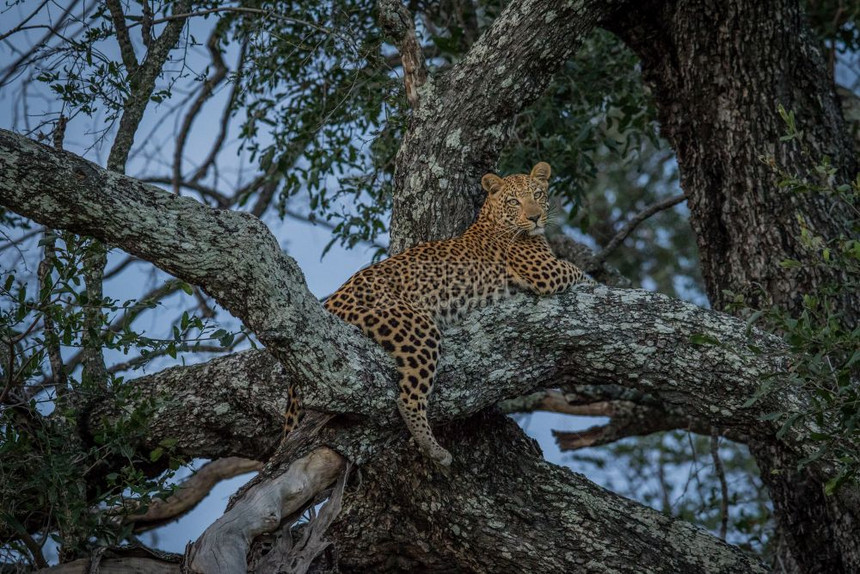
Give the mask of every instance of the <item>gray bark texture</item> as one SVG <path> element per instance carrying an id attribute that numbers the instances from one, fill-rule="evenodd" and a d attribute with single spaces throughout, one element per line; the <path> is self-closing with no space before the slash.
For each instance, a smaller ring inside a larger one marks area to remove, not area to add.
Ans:
<path id="1" fill-rule="evenodd" d="M 442 474 L 417 453 L 395 413 L 394 365 L 382 350 L 325 311 L 307 289 L 300 270 L 259 220 L 247 214 L 213 209 L 0 130 L 0 205 L 46 225 L 89 235 L 145 259 L 207 292 L 255 333 L 267 348 L 153 374 L 137 382 L 160 405 L 139 448 L 144 452 L 165 438 L 177 439 L 180 454 L 209 457 L 238 456 L 268 460 L 264 470 L 235 496 L 225 515 L 190 549 L 188 567 L 205 572 L 243 572 L 245 551 L 261 573 L 279 571 L 254 539 L 288 533 L 297 509 L 321 495 L 348 461 L 362 465 L 360 476 L 345 487 L 341 511 L 326 530 L 335 551 L 319 554 L 316 571 L 403 571 L 764 572 L 755 559 L 693 527 L 602 490 L 576 474 L 546 463 L 531 440 L 492 406 L 537 388 L 576 385 L 632 389 L 684 420 L 696 420 L 727 435 L 747 437 L 764 473 L 796 570 L 803 572 L 860 572 L 856 491 L 825 499 L 821 486 L 831 475 L 830 460 L 819 460 L 800 476 L 795 463 L 812 452 L 803 427 L 777 438 L 780 421 L 761 421 L 763 412 L 804 410 L 805 396 L 784 389 L 745 409 L 763 375 L 783 370 L 786 348 L 777 338 L 747 328 L 741 320 L 648 292 L 584 286 L 550 299 L 521 295 L 478 312 L 444 333 L 444 351 L 430 412 L 440 440 L 455 456 L 450 473 Z M 846 174 L 855 168 L 839 114 L 796 2 L 576 2 L 513 0 L 462 61 L 418 90 L 418 105 L 397 159 L 391 248 L 395 252 L 421 241 L 457 235 L 471 221 L 482 197 L 477 183 L 498 157 L 514 114 L 534 100 L 588 31 L 601 24 L 619 34 L 641 57 L 646 78 L 654 85 L 665 133 L 676 148 L 714 307 L 723 308 L 722 289 L 761 284 L 771 300 L 791 307 L 801 291 L 835 278 L 774 267 L 782 257 L 806 258 L 795 243 L 794 214 L 799 210 L 821 231 L 839 229 L 844 222 L 817 202 L 781 196 L 758 156 L 772 152 L 782 161 L 801 162 L 800 155 L 775 148 L 782 127 L 774 109 L 780 102 L 810 122 L 805 141 L 815 152 L 828 153 Z M 288 383 L 300 387 L 309 415 L 283 442 L 279 432 Z M 118 415 L 107 396 L 89 408 L 90 427 Z M 228 561 L 212 560 L 216 548 L 232 548 Z"/>
<path id="2" fill-rule="evenodd" d="M 419 242 L 453 237 L 461 233 L 474 219 L 485 197 L 480 185 L 481 177 L 491 170 L 508 138 L 516 113 L 538 98 L 552 78 L 552 74 L 564 64 L 599 20 L 609 16 L 622 1 L 524 0 L 510 3 L 463 59 L 442 75 L 430 77 L 419 91 L 420 102 L 397 156 L 394 199 L 391 226 L 391 253 L 397 253 Z"/>
<path id="3" fill-rule="evenodd" d="M 269 341 L 267 350 L 276 356 L 291 356 L 290 367 L 274 361 L 262 351 L 251 351 L 196 366 L 172 369 L 147 377 L 139 387 L 164 399 L 151 424 L 151 445 L 165 438 L 179 439 L 177 448 L 188 455 L 264 457 L 276 443 L 287 381 L 300 385 L 308 409 L 340 415 L 308 445 L 328 445 L 355 462 L 371 465 L 381 457 L 397 455 L 403 463 L 378 467 L 401 477 L 428 475 L 425 461 L 410 445 L 394 410 L 393 368 L 385 354 L 355 330 L 335 320 L 316 324 L 306 320 L 270 332 L 296 308 L 274 311 L 275 301 L 304 301 L 324 320 L 331 319 L 307 290 L 293 263 L 256 218 L 218 211 L 103 170 L 71 154 L 58 152 L 7 132 L 0 132 L 0 198 L 4 206 L 40 221 L 86 233 L 147 258 L 185 280 L 194 281 Z M 748 335 L 743 322 L 650 292 L 591 287 L 572 290 L 554 299 L 523 295 L 487 309 L 447 331 L 431 417 L 437 423 L 476 414 L 502 399 L 516 396 L 536 387 L 572 380 L 599 385 L 623 382 L 678 405 L 714 424 L 773 437 L 776 424 L 759 422 L 755 412 L 742 409 L 742 402 L 756 389 L 759 374 L 779 369 L 784 349 L 778 339 L 754 331 Z M 756 562 L 715 539 L 642 507 L 638 514 L 654 525 L 672 524 L 678 535 L 664 538 L 655 555 L 677 555 L 678 564 L 699 564 L 700 571 L 757 571 Z M 468 420 L 442 431 L 455 457 L 454 476 L 488 462 L 488 450 L 476 451 L 463 440 L 490 441 L 496 432 Z M 591 486 L 590 493 L 602 493 L 613 512 L 582 510 L 616 538 L 603 540 L 605 549 L 632 535 L 618 519 L 630 514 L 630 502 Z M 521 462 L 533 472 L 527 483 L 570 493 L 582 479 L 541 462 L 536 458 Z M 282 475 L 304 452 L 287 441 L 247 492 Z M 540 553 L 547 566 L 577 559 L 572 549 L 592 546 L 593 538 L 577 539 L 577 532 L 566 532 L 571 539 L 562 554 Z M 331 528 L 340 549 L 347 518 L 367 493 L 360 491 L 344 500 L 344 513 Z M 444 556 L 448 568 L 481 569 L 462 551 Z M 475 514 L 496 507 L 496 498 L 476 492 L 471 496 Z M 494 458 L 506 468 L 518 451 L 501 453 L 520 440 L 502 440 Z M 511 522 L 522 510 L 511 504 L 492 512 L 499 520 Z M 429 553 L 424 557 L 409 555 L 434 570 L 444 560 Z M 92 408 L 93 423 L 110 414 L 110 401 Z M 695 345 L 693 335 L 708 332 L 721 344 Z M 468 546 L 485 539 L 488 551 L 504 541 L 504 528 L 495 541 L 481 535 Z M 410 512 L 417 529 L 438 511 L 434 505 L 428 516 Z M 560 525 L 569 525 L 584 518 L 560 513 Z M 678 536 L 696 542 L 681 556 Z M 492 423 L 507 434 L 520 433 L 499 420 Z M 792 434 L 785 439 L 788 448 L 803 449 Z M 706 559 L 725 568 L 713 570 L 696 561 Z M 661 561 L 644 566 L 649 571 L 665 571 Z M 266 292 L 259 283 L 268 281 L 280 290 Z M 629 562 L 629 571 L 642 571 L 643 563 Z M 751 342 L 764 351 L 758 355 L 746 347 Z M 294 354 L 297 345 L 316 352 Z M 265 318 L 253 305 L 272 310 Z M 578 533 L 599 537 L 591 527 Z M 523 481 L 511 483 L 513 497 Z M 341 375 L 326 372 L 330 363 Z M 216 233 L 226 225 L 230 233 Z"/>
<path id="4" fill-rule="evenodd" d="M 644 2 L 604 22 L 608 28 L 620 36 L 641 59 L 644 78 L 653 88 L 660 116 L 662 132 L 675 149 L 696 235 L 709 299 L 717 310 L 732 301 L 727 291 L 743 294 L 753 307 L 777 306 L 799 314 L 803 296 L 846 280 L 837 270 L 816 264 L 820 254 L 803 246 L 797 216 L 803 217 L 814 234 L 832 238 L 851 234 L 850 213 L 820 195 L 794 193 L 778 185 L 779 177 L 761 157 L 770 155 L 788 173 L 806 174 L 827 155 L 842 181 L 852 180 L 857 174 L 856 157 L 828 71 L 799 3 L 791 0 L 768 1 L 738 0 L 731 2 Z M 770 491 L 781 532 L 800 572 L 860 572 L 860 491 L 851 487 L 830 498 L 824 494 L 822 475 L 797 471 L 797 458 L 779 448 L 753 440 L 750 444 Z M 860 314 L 860 292 L 846 293 L 839 310 L 848 329 L 856 328 Z M 796 115 L 801 141 L 787 144 L 778 141 L 787 128 L 777 112 L 779 104 Z M 802 262 L 800 267 L 789 269 L 778 264 L 787 258 Z"/>

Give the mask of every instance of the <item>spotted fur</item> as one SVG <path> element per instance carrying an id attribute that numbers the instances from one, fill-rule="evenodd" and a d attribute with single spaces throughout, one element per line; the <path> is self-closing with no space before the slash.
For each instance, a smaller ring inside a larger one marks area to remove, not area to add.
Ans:
<path id="1" fill-rule="evenodd" d="M 425 455 L 445 466 L 451 463 L 451 454 L 436 442 L 427 419 L 427 405 L 433 386 L 441 345 L 440 324 L 453 320 L 471 309 L 508 295 L 513 287 L 544 294 L 557 293 L 578 282 L 591 281 L 576 266 L 554 257 L 543 234 L 547 219 L 547 191 L 551 168 L 542 161 L 534 167 L 529 175 L 512 175 L 504 178 L 491 174 L 484 175 L 481 182 L 488 195 L 476 222 L 459 237 L 419 245 L 358 272 L 325 302 L 326 309 L 359 328 L 392 355 L 400 374 L 398 408 L 410 432 Z M 292 396 L 286 424 L 290 427 L 298 420 L 299 404 Z"/>

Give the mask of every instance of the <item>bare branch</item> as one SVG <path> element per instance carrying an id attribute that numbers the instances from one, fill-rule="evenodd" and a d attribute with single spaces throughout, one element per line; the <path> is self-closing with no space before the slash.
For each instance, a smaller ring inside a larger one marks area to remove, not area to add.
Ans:
<path id="1" fill-rule="evenodd" d="M 14 27 L 7 32 L 0 34 L 0 41 L 4 40 L 10 36 L 24 29 L 27 23 L 42 10 L 48 2 L 48 0 L 42 0 L 42 2 L 25 18 Z"/>
<path id="2" fill-rule="evenodd" d="M 636 228 L 641 223 L 653 215 L 659 212 L 670 208 L 686 200 L 686 194 L 681 194 L 653 204 L 644 209 L 631 218 L 607 244 L 600 252 L 595 255 L 595 259 L 598 263 L 602 263 Z"/>
<path id="3" fill-rule="evenodd" d="M 227 76 L 227 68 L 223 60 L 219 44 L 221 40 L 222 30 L 216 26 L 213 30 L 207 42 L 207 46 L 214 68 L 213 74 L 204 81 L 199 93 L 184 118 L 177 137 L 173 161 L 173 171 L 172 176 L 174 193 L 179 194 L 182 175 L 182 159 L 186 141 L 192 125 L 204 104 L 211 96 L 214 90 Z"/>
<path id="4" fill-rule="evenodd" d="M 149 25 L 155 25 L 167 22 L 173 22 L 190 18 L 203 16 L 215 13 L 224 13 L 222 12 L 245 14 L 252 14 L 305 26 L 327 34 L 335 34 L 336 32 L 308 21 L 279 14 L 271 10 L 265 10 L 256 8 L 232 6 L 211 8 L 193 12 L 188 11 L 189 6 L 183 4 L 182 8 L 184 12 L 178 13 L 151 21 Z M 131 28 L 139 24 L 135 23 L 128 26 Z M 133 16 L 128 19 L 136 19 Z"/>
<path id="5" fill-rule="evenodd" d="M 284 473 L 274 479 L 259 484 L 250 490 L 220 518 L 208 528 L 192 547 L 188 557 L 188 563 L 192 571 L 204 573 L 241 573 L 247 570 L 246 557 L 252 540 L 261 533 L 270 532 L 279 526 L 282 518 L 300 510 L 320 492 L 328 487 L 346 469 L 346 460 L 331 449 L 323 447 L 293 462 Z"/>
<path id="6" fill-rule="evenodd" d="M 33 43 L 29 50 L 23 54 L 14 62 L 3 69 L 3 75 L 0 79 L 0 87 L 5 86 L 13 76 L 15 76 L 22 65 L 26 64 L 35 53 L 40 50 L 53 38 L 57 35 L 59 31 L 67 22 L 70 15 L 81 1 L 79 0 L 72 0 L 65 8 L 63 12 L 57 20 L 49 27 L 47 32 L 37 42 Z M 95 4 L 84 10 L 88 14 L 95 6 Z"/>
<path id="7" fill-rule="evenodd" d="M 219 131 L 213 143 L 209 153 L 190 178 L 192 182 L 196 182 L 205 177 L 209 169 L 215 162 L 217 156 L 221 149 L 226 138 L 230 117 L 242 84 L 238 76 L 234 81 L 227 101 L 223 109 L 219 124 Z M 236 65 L 236 73 L 239 77 L 242 73 L 247 53 L 247 40 L 242 42 L 240 49 L 238 61 Z"/>
<path id="8" fill-rule="evenodd" d="M 134 532 L 140 532 L 156 528 L 174 520 L 192 510 L 200 501 L 204 499 L 218 482 L 243 474 L 259 470 L 263 467 L 261 462 L 237 457 L 229 457 L 207 463 L 182 483 L 174 494 L 164 500 L 159 499 L 152 502 L 144 514 L 130 515 L 124 518 L 126 522 L 134 523 Z"/>

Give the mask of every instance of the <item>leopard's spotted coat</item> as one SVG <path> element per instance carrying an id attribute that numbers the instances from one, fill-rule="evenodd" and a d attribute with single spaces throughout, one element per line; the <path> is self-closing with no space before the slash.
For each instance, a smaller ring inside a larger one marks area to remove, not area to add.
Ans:
<path id="1" fill-rule="evenodd" d="M 554 257 L 543 235 L 547 219 L 547 190 L 551 169 L 542 161 L 534 167 L 529 175 L 512 175 L 504 178 L 491 174 L 484 175 L 481 182 L 488 195 L 476 221 L 460 237 L 421 244 L 358 272 L 325 302 L 326 309 L 358 327 L 393 356 L 400 374 L 399 410 L 418 445 L 427 456 L 447 467 L 451 461 L 451 454 L 436 442 L 427 419 L 427 403 L 432 390 L 441 344 L 440 324 L 455 319 L 470 309 L 505 296 L 515 287 L 543 294 L 556 293 L 577 282 L 590 281 L 576 266 Z M 292 427 L 298 421 L 299 403 L 293 398 L 287 416 L 287 426 Z"/>

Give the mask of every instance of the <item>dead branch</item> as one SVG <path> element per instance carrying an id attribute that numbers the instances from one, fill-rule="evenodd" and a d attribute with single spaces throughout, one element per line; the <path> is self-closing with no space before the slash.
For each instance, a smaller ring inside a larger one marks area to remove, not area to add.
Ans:
<path id="1" fill-rule="evenodd" d="M 329 448 L 320 448 L 290 464 L 287 470 L 276 479 L 259 484 L 250 490 L 220 518 L 208 528 L 189 550 L 187 563 L 192 571 L 209 574 L 220 573 L 245 573 L 247 568 L 246 556 L 250 548 L 250 541 L 260 534 L 272 531 L 279 527 L 282 518 L 300 510 L 319 493 L 330 485 L 346 469 L 346 459 Z"/>
<path id="2" fill-rule="evenodd" d="M 159 499 L 153 501 L 145 513 L 125 516 L 125 522 L 134 523 L 134 532 L 140 532 L 156 528 L 174 520 L 190 511 L 209 494 L 214 485 L 221 481 L 249 472 L 258 471 L 262 468 L 262 463 L 253 460 L 236 457 L 230 457 L 208 462 L 181 484 L 176 492 L 168 498 L 163 500 Z"/>
<path id="3" fill-rule="evenodd" d="M 409 11 L 399 0 L 381 0 L 377 5 L 379 13 L 379 22 L 387 34 L 392 37 L 401 57 L 406 95 L 410 107 L 415 111 L 419 105 L 419 90 L 424 84 L 427 78 L 427 72 L 423 52 L 420 44 L 417 39 L 413 15 Z"/>

